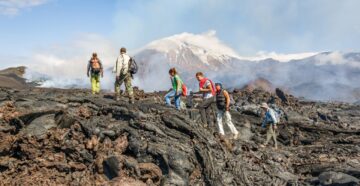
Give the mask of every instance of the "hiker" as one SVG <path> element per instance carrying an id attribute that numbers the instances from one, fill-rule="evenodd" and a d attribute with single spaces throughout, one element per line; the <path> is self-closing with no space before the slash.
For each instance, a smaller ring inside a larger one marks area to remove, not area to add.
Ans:
<path id="1" fill-rule="evenodd" d="M 224 130 L 223 127 L 223 122 L 222 124 L 223 119 L 225 119 L 225 123 L 229 128 L 234 136 L 233 135 L 233 139 L 237 139 L 239 133 L 232 122 L 230 111 L 230 96 L 228 92 L 224 89 L 223 88 L 221 83 L 216 83 L 215 85 L 216 91 L 216 95 L 217 115 L 217 123 L 219 132 L 221 136 L 225 136 Z"/>
<path id="2" fill-rule="evenodd" d="M 87 76 L 90 77 L 91 80 L 92 94 L 99 94 L 100 92 L 100 76 L 103 77 L 103 68 L 102 64 L 97 55 L 97 53 L 93 53 L 91 58 L 89 61 L 87 68 Z"/>
<path id="3" fill-rule="evenodd" d="M 134 99 L 132 83 L 132 75 L 129 71 L 129 68 L 131 64 L 131 57 L 126 54 L 126 48 L 122 47 L 120 50 L 120 54 L 116 61 L 116 63 L 113 69 L 113 73 L 117 74 L 116 75 L 115 88 L 115 100 L 119 101 L 120 93 L 120 88 L 124 81 L 125 85 L 125 88 L 127 92 L 130 99 L 130 103 L 134 104 Z"/>
<path id="4" fill-rule="evenodd" d="M 169 71 L 170 78 L 172 83 L 172 87 L 171 91 L 166 94 L 165 97 L 166 104 L 169 106 L 171 106 L 171 102 L 170 98 L 174 97 L 175 101 L 175 106 L 177 110 L 180 110 L 181 98 L 183 92 L 182 88 L 183 86 L 183 82 L 177 73 L 176 69 L 175 68 L 171 68 Z"/>
<path id="5" fill-rule="evenodd" d="M 277 149 L 277 138 L 276 134 L 278 119 L 277 119 L 275 111 L 271 108 L 269 107 L 267 103 L 263 103 L 262 102 L 261 107 L 265 112 L 265 117 L 262 123 L 262 128 L 267 128 L 266 140 L 264 144 L 263 144 L 259 146 L 263 148 L 266 147 L 270 140 L 272 138 L 274 142 L 274 148 Z"/>
<path id="6" fill-rule="evenodd" d="M 204 127 L 211 126 L 213 126 L 213 121 L 211 118 L 211 113 L 213 109 L 213 106 L 215 102 L 215 88 L 213 82 L 209 79 L 204 77 L 204 75 L 202 72 L 198 72 L 197 74 L 196 72 L 196 77 L 199 82 L 199 90 L 203 95 L 203 102 L 199 104 L 199 107 L 202 121 L 204 125 Z"/>

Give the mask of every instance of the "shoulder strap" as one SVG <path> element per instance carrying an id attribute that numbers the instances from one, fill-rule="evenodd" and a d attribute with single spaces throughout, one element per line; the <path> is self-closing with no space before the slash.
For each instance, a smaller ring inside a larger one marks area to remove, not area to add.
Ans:
<path id="1" fill-rule="evenodd" d="M 210 83 L 210 85 L 212 88 L 212 95 L 216 95 L 216 92 L 215 87 L 213 83 L 210 79 L 208 79 Z"/>
<path id="2" fill-rule="evenodd" d="M 132 63 L 132 58 L 133 57 L 129 56 L 129 64 Z"/>

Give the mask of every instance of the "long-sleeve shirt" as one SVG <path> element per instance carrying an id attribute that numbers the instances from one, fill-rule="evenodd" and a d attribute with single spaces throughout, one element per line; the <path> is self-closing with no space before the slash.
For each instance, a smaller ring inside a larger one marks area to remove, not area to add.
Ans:
<path id="1" fill-rule="evenodd" d="M 272 125 L 276 125 L 278 122 L 276 117 L 275 112 L 273 109 L 269 108 L 265 114 L 265 117 L 262 123 L 262 127 L 265 128 L 267 127 L 265 126 L 269 123 L 274 124 Z"/>
<path id="2" fill-rule="evenodd" d="M 87 67 L 87 73 L 91 73 L 93 69 L 92 70 L 91 60 L 89 60 Z M 99 61 L 100 69 L 103 70 L 103 66 L 101 61 L 99 59 L 98 63 Z"/>
<path id="3" fill-rule="evenodd" d="M 117 59 L 115 65 L 113 69 L 113 72 L 117 75 L 115 76 L 120 76 L 122 74 L 124 75 L 128 73 L 129 69 L 130 61 L 131 57 L 126 54 L 121 54 Z"/>

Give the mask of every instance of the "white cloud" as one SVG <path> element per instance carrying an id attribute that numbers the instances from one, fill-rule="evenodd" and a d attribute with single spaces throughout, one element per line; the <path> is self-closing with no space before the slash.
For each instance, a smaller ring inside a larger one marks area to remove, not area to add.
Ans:
<path id="1" fill-rule="evenodd" d="M 290 54 L 284 54 L 273 52 L 271 52 L 259 51 L 255 56 L 251 57 L 240 57 L 241 59 L 246 60 L 255 61 L 259 61 L 267 59 L 272 59 L 276 60 L 280 62 L 288 62 L 292 60 L 298 60 L 306 58 L 317 55 L 319 53 L 317 52 L 298 53 Z"/>
<path id="2" fill-rule="evenodd" d="M 279 53 L 302 53 L 306 51 L 330 51 L 337 50 L 344 51 L 359 48 L 359 42 L 353 42 L 360 40 L 360 31 L 359 12 L 360 0 L 341 1 L 337 0 L 304 0 L 300 1 L 278 0 L 199 0 L 154 0 L 150 1 L 134 0 L 124 6 L 124 0 L 119 0 L 118 10 L 115 14 L 114 22 L 115 26 L 114 34 L 116 39 L 133 48 L 137 48 L 153 40 L 184 32 L 197 33 L 212 29 L 216 30 L 221 40 L 228 44 L 242 55 L 254 55 L 259 51 L 275 51 Z"/>
<path id="3" fill-rule="evenodd" d="M 32 7 L 39 6 L 48 2 L 50 0 L 0 0 L 0 14 L 11 16 L 17 15 L 22 9 L 30 8 Z"/>

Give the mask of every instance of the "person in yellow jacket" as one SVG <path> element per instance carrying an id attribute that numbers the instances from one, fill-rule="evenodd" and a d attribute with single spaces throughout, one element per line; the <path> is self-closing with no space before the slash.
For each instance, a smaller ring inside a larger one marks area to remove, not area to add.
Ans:
<path id="1" fill-rule="evenodd" d="M 97 55 L 97 53 L 93 53 L 91 58 L 88 64 L 87 69 L 87 76 L 90 77 L 91 80 L 92 94 L 99 94 L 100 92 L 100 76 L 103 77 L 103 68 L 102 64 Z"/>

